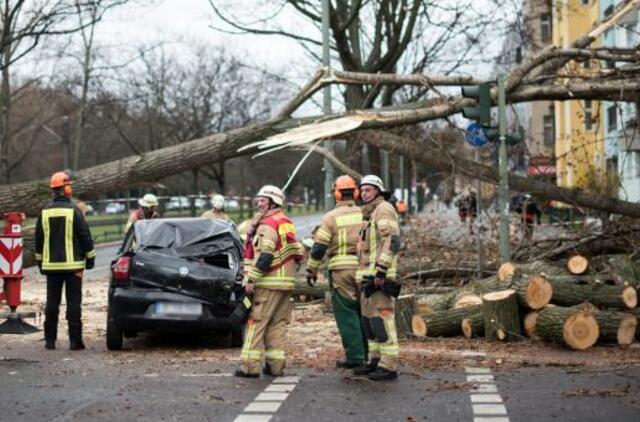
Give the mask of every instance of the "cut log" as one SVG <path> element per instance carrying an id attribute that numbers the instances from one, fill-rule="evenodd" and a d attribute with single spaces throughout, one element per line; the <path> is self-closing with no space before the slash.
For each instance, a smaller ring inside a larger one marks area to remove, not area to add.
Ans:
<path id="1" fill-rule="evenodd" d="M 433 311 L 444 310 L 448 308 L 448 304 L 450 300 L 451 294 L 433 294 L 424 296 L 420 296 L 417 301 L 416 310 L 416 314 L 424 314 Z"/>
<path id="2" fill-rule="evenodd" d="M 569 347 L 576 350 L 585 350 L 593 346 L 596 342 L 599 336 L 599 329 L 598 324 L 592 312 L 576 307 L 569 308 L 556 306 L 557 307 L 548 307 L 540 311 L 537 321 L 536 328 L 537 334 L 545 341 L 551 342 Z"/>
<path id="3" fill-rule="evenodd" d="M 637 292 L 633 287 L 629 286 L 598 284 L 577 284 L 561 279 L 552 278 L 548 280 L 551 284 L 553 290 L 552 303 L 562 306 L 573 306 L 585 302 L 589 302 L 599 307 L 605 308 L 624 309 L 631 309 L 637 307 Z"/>
<path id="4" fill-rule="evenodd" d="M 464 293 L 455 298 L 453 302 L 452 307 L 455 309 L 463 307 L 478 306 L 482 304 L 482 300 L 480 296 L 475 294 L 468 293 Z"/>
<path id="5" fill-rule="evenodd" d="M 482 312 L 484 320 L 485 332 L 485 338 L 490 341 L 500 340 L 501 341 L 511 341 L 521 338 L 521 333 L 518 300 L 516 291 L 511 289 L 485 294 L 482 297 Z"/>
<path id="6" fill-rule="evenodd" d="M 482 313 L 478 311 L 478 313 L 468 318 L 464 318 L 461 323 L 462 332 L 465 338 L 469 338 L 480 337 L 484 336 L 484 318 Z"/>
<path id="7" fill-rule="evenodd" d="M 398 337 L 402 338 L 406 338 L 408 334 L 412 332 L 412 319 L 415 313 L 416 307 L 416 302 L 415 295 L 411 294 L 406 295 L 402 295 L 397 298 L 395 304 L 395 319 Z"/>
<path id="8" fill-rule="evenodd" d="M 468 318 L 481 312 L 481 306 L 474 307 L 466 307 L 455 309 L 449 309 L 442 311 L 436 311 L 423 315 L 414 315 L 412 319 L 412 333 L 417 336 L 442 337 L 448 337 L 462 335 L 461 326 L 462 319 Z"/>
<path id="9" fill-rule="evenodd" d="M 539 316 L 539 311 L 530 311 L 525 317 L 523 322 L 524 330 L 525 334 L 530 338 L 535 340 L 539 340 L 540 338 L 536 331 L 537 320 Z"/>
<path id="10" fill-rule="evenodd" d="M 634 340 L 635 335 L 638 322 L 635 316 L 627 313 L 612 311 L 601 311 L 594 314 L 599 327 L 599 332 L 598 343 L 614 343 L 623 346 L 631 344 Z"/>
<path id="11" fill-rule="evenodd" d="M 640 340 L 640 308 L 634 308 L 636 309 L 626 310 L 625 312 L 636 317 L 637 321 L 636 332 L 636 338 L 639 342 Z"/>
<path id="12" fill-rule="evenodd" d="M 514 274 L 516 267 L 513 263 L 509 262 L 505 262 L 499 267 L 497 277 L 499 281 L 503 281 L 505 280 Z"/>
<path id="13" fill-rule="evenodd" d="M 618 284 L 629 285 L 637 289 L 640 289 L 640 265 L 639 265 L 632 261 L 630 257 L 626 255 L 616 255 L 608 257 L 607 266 L 609 271 Z"/>
<path id="14" fill-rule="evenodd" d="M 545 306 L 550 303 L 553 293 L 551 285 L 545 276 L 541 275 L 531 275 L 521 274 L 517 271 L 508 282 L 510 287 L 516 291 L 519 303 L 528 309 L 536 310 L 541 309 Z"/>
<path id="15" fill-rule="evenodd" d="M 575 275 L 579 275 L 583 274 L 587 271 L 589 266 L 589 262 L 587 258 L 581 255 L 574 255 L 567 260 L 567 268 L 570 273 Z"/>

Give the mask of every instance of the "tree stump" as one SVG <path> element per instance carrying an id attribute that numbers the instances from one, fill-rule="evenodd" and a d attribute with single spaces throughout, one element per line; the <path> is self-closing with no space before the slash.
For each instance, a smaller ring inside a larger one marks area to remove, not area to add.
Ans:
<path id="1" fill-rule="evenodd" d="M 400 338 L 406 338 L 408 334 L 412 332 L 412 319 L 415 313 L 416 305 L 415 295 L 410 294 L 400 296 L 396 299 L 395 308 L 395 318 L 397 333 Z"/>
<path id="2" fill-rule="evenodd" d="M 611 311 L 601 311 L 594 314 L 599 327 L 600 334 L 598 338 L 598 343 L 614 343 L 623 346 L 631 344 L 634 340 L 638 323 L 637 318 L 633 315 L 626 313 Z"/>
<path id="3" fill-rule="evenodd" d="M 500 340 L 501 341 L 511 341 L 521 337 L 521 332 L 517 292 L 511 288 L 506 290 L 484 294 L 482 297 L 482 312 L 484 320 L 484 324 L 485 338 L 490 341 Z"/>
<path id="4" fill-rule="evenodd" d="M 469 338 L 480 337 L 484 336 L 484 318 L 482 312 L 478 312 L 478 313 L 471 316 L 472 317 L 462 319 L 461 326 L 462 332 L 465 338 Z"/>
<path id="5" fill-rule="evenodd" d="M 530 338 L 534 340 L 540 340 L 540 336 L 536 333 L 537 320 L 539 316 L 539 311 L 530 311 L 525 317 L 523 322 L 524 330 L 525 334 Z"/>
<path id="6" fill-rule="evenodd" d="M 589 302 L 599 307 L 619 309 L 631 309 L 636 307 L 638 302 L 636 290 L 630 286 L 598 284 L 579 284 L 552 277 L 547 280 L 551 283 L 553 293 L 551 301 L 555 304 L 563 306 L 573 306 L 585 302 Z"/>
<path id="7" fill-rule="evenodd" d="M 538 316 L 536 327 L 536 332 L 543 340 L 566 346 L 576 350 L 585 350 L 593 346 L 596 342 L 599 336 L 599 329 L 598 324 L 592 312 L 583 308 L 577 307 L 569 308 L 556 306 L 543 309 Z"/>
<path id="8" fill-rule="evenodd" d="M 567 268 L 570 273 L 576 275 L 580 275 L 586 273 L 588 269 L 589 265 L 589 260 L 585 257 L 581 255 L 574 255 L 567 260 Z"/>
<path id="9" fill-rule="evenodd" d="M 479 305 L 474 307 L 464 307 L 456 309 L 449 309 L 441 311 L 436 311 L 422 315 L 414 315 L 412 319 L 412 333 L 417 336 L 442 337 L 448 337 L 461 335 L 461 325 L 462 319 L 467 318 L 479 313 L 481 308 Z"/>

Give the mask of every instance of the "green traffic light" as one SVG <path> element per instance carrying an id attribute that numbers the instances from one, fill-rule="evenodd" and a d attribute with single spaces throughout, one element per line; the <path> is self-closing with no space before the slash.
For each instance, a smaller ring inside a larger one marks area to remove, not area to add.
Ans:
<path id="1" fill-rule="evenodd" d="M 475 99 L 478 104 L 478 107 L 463 107 L 462 113 L 465 118 L 476 120 L 482 127 L 489 127 L 491 124 L 491 117 L 490 113 L 491 107 L 491 83 L 484 83 L 476 86 L 468 86 L 462 87 L 462 97 Z"/>

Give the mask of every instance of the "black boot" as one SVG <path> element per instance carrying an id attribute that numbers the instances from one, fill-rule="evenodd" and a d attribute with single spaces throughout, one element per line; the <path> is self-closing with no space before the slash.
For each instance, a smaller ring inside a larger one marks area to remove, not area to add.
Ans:
<path id="1" fill-rule="evenodd" d="M 82 350 L 86 348 L 83 342 L 82 337 L 82 323 L 73 323 L 69 322 L 69 344 L 70 350 Z"/>
<path id="2" fill-rule="evenodd" d="M 46 318 L 44 324 L 45 345 L 45 349 L 51 350 L 55 349 L 55 344 L 57 336 L 57 327 L 58 323 L 57 319 Z"/>
<path id="3" fill-rule="evenodd" d="M 379 362 L 380 358 L 372 358 L 370 362 L 368 364 L 366 363 L 356 368 L 354 368 L 353 374 L 357 376 L 362 376 L 367 375 L 377 369 Z"/>
<path id="4" fill-rule="evenodd" d="M 339 369 L 354 369 L 365 365 L 365 363 L 363 362 L 358 363 L 346 360 L 338 360 L 340 361 L 336 361 L 336 368 Z"/>
<path id="5" fill-rule="evenodd" d="M 398 375 L 397 371 L 391 371 L 387 369 L 379 366 L 376 370 L 369 373 L 368 378 L 374 381 L 392 380 L 397 379 Z"/>
<path id="6" fill-rule="evenodd" d="M 259 378 L 259 374 L 247 373 L 239 369 L 236 369 L 234 376 L 238 377 L 247 378 Z"/>

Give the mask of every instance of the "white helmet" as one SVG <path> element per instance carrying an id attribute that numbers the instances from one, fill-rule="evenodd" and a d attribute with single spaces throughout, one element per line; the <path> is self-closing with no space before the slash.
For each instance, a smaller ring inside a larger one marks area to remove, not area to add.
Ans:
<path id="1" fill-rule="evenodd" d="M 224 208 L 225 202 L 225 198 L 221 195 L 217 194 L 215 195 L 214 195 L 211 202 L 214 209 L 221 210 Z"/>
<path id="2" fill-rule="evenodd" d="M 158 200 L 157 198 L 154 194 L 148 193 L 138 200 L 139 205 L 146 208 L 146 207 L 157 206 L 158 206 Z"/>
<path id="3" fill-rule="evenodd" d="M 275 186 L 271 185 L 264 185 L 259 191 L 256 196 L 259 197 L 265 197 L 269 198 L 276 204 L 280 206 L 284 206 L 284 195 L 281 189 Z"/>
<path id="4" fill-rule="evenodd" d="M 383 183 L 380 177 L 379 177 L 375 175 L 367 175 L 363 177 L 362 178 L 359 185 L 360 187 L 364 185 L 370 185 L 376 187 L 381 191 L 379 192 L 383 192 L 385 191 Z"/>

